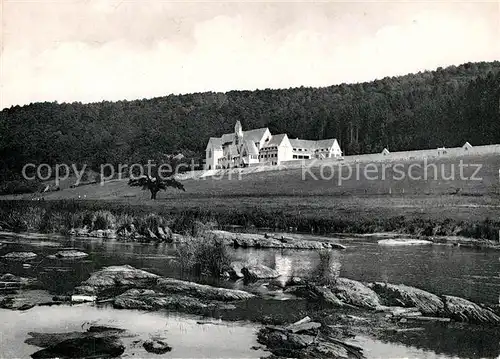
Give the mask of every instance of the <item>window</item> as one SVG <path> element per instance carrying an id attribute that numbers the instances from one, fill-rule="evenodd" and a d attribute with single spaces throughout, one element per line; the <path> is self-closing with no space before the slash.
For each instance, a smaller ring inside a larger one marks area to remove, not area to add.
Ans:
<path id="1" fill-rule="evenodd" d="M 210 149 L 208 152 L 208 158 L 211 158 L 212 157 L 212 153 Z"/>
<path id="2" fill-rule="evenodd" d="M 297 159 L 297 155 L 293 155 L 293 159 Z"/>

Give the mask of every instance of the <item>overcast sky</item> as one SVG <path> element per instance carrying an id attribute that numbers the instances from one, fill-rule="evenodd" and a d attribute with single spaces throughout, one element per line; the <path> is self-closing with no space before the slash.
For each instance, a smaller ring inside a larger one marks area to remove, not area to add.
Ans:
<path id="1" fill-rule="evenodd" d="M 370 80 L 472 61 L 500 60 L 500 1 L 478 2 L 409 2 L 405 1 L 327 2 L 191 2 L 187 3 L 151 0 L 1 0 L 2 4 L 1 108 L 39 101 L 80 102 L 145 98 L 174 94 L 205 91 L 226 91 L 236 89 L 281 88 L 300 86 L 324 86 Z"/>

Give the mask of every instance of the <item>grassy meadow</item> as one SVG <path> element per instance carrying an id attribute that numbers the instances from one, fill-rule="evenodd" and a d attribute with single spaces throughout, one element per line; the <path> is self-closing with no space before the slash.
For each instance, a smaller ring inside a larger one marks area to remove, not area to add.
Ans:
<path id="1" fill-rule="evenodd" d="M 183 181 L 186 193 L 171 189 L 160 193 L 156 201 L 149 200 L 149 192 L 127 185 L 127 180 L 114 180 L 101 185 L 97 184 L 65 189 L 44 194 L 4 196 L 4 200 L 29 200 L 43 197 L 47 203 L 57 200 L 82 202 L 80 206 L 91 206 L 104 207 L 127 212 L 153 212 L 171 216 L 181 216 L 215 222 L 221 225 L 240 225 L 248 227 L 267 227 L 286 230 L 292 227 L 302 231 L 321 232 L 366 232 L 384 230 L 398 230 L 415 233 L 436 234 L 459 234 L 496 239 L 500 228 L 500 156 L 449 158 L 425 162 L 416 160 L 396 163 L 346 163 L 339 169 L 340 162 L 323 162 L 324 167 L 316 166 L 307 170 L 296 168 L 246 174 L 240 177 L 236 175 L 213 178 L 190 179 Z"/>

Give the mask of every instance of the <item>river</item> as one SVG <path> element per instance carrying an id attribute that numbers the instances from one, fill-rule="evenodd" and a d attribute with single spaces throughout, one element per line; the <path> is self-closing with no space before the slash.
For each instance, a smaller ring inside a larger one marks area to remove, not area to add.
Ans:
<path id="1" fill-rule="evenodd" d="M 162 312 L 146 313 L 85 305 L 80 306 L 36 307 L 25 312 L 0 310 L 0 358 L 26 357 L 38 348 L 23 343 L 30 331 L 51 332 L 80 330 L 85 323 L 93 322 L 133 329 L 137 335 L 144 337 L 154 332 L 165 332 L 175 350 L 164 357 L 261 357 L 264 353 L 249 348 L 257 344 L 255 338 L 256 325 L 250 323 L 251 312 L 239 317 L 237 322 L 225 322 L 221 325 L 197 325 L 195 317 Z M 439 294 L 450 294 L 485 303 L 498 303 L 500 291 L 500 252 L 492 250 L 478 250 L 441 245 L 423 246 L 380 246 L 371 239 L 345 239 L 347 250 L 337 253 L 341 276 L 363 281 L 383 281 L 411 285 Z M 28 269 L 19 262 L 0 261 L 0 273 L 11 273 L 26 277 L 37 277 L 51 294 L 63 294 L 71 290 L 93 272 L 104 266 L 128 264 L 165 276 L 182 277 L 175 259 L 175 245 L 169 244 L 152 245 L 96 239 L 72 239 L 56 237 L 0 235 L 0 256 L 13 251 L 32 251 L 39 255 Z M 363 347 L 368 358 L 407 358 L 499 357 L 500 347 L 499 339 L 482 328 L 471 326 L 449 326 L 432 324 L 427 326 L 425 332 L 408 333 L 392 336 L 382 341 L 364 337 L 354 337 L 352 342 Z M 253 261 L 275 268 L 284 276 L 307 277 L 319 262 L 319 255 L 314 251 L 255 249 L 237 249 L 232 252 L 233 259 Z M 85 260 L 69 261 L 51 260 L 46 257 L 64 248 L 77 248 L 90 254 Z M 301 306 L 300 302 L 275 299 L 258 304 L 255 311 L 292 310 Z M 241 288 L 242 284 L 226 281 L 219 285 Z M 144 354 L 139 347 L 126 354 Z"/>

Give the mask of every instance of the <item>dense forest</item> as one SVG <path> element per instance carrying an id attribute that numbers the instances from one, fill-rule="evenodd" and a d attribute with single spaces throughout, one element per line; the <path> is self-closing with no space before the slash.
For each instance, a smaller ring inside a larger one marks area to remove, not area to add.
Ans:
<path id="1" fill-rule="evenodd" d="M 378 152 L 387 146 L 391 151 L 461 145 L 467 140 L 474 145 L 500 143 L 500 61 L 492 62 L 472 63 L 358 84 L 344 84 L 322 88 L 297 88 L 274 90 L 212 92 L 170 96 L 132 101 L 104 102 L 87 104 L 46 102 L 8 108 L 0 112 L 0 181 L 19 173 L 25 163 L 85 163 L 96 168 L 102 163 L 131 163 L 178 151 L 202 158 L 208 138 L 232 131 L 236 120 L 240 120 L 245 130 L 267 126 L 273 134 L 287 132 L 291 138 L 299 137 L 308 139 L 337 138 L 346 154 Z"/>

